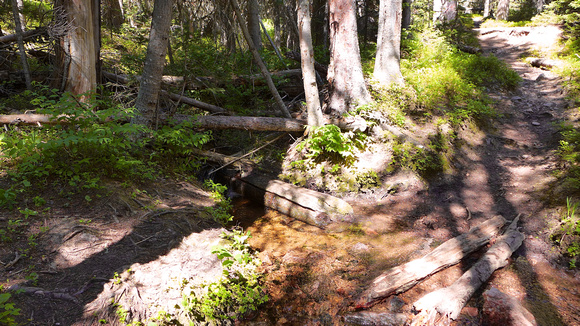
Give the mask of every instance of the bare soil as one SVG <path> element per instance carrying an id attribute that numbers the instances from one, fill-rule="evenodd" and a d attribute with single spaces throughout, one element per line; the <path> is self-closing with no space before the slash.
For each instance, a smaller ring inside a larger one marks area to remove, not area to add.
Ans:
<path id="1" fill-rule="evenodd" d="M 524 64 L 519 58 L 541 41 L 552 47 L 554 38 L 545 34 L 546 28 L 500 29 L 479 37 L 485 53 L 493 53 L 511 65 L 524 79 L 519 88 L 510 94 L 488 89 L 503 117 L 486 131 L 468 125 L 459 135 L 462 145 L 452 160 L 453 170 L 432 180 L 424 181 L 405 171 L 383 181 L 385 185 L 399 184 L 395 194 L 382 190 L 347 198 L 356 210 L 351 222 L 336 223 L 323 230 L 239 200 L 236 206 L 236 222 L 252 233 L 251 245 L 258 251 L 266 273 L 265 284 L 270 300 L 258 313 L 236 324 L 257 325 L 344 325 L 344 316 L 354 313 L 353 303 L 359 293 L 384 270 L 421 256 L 444 241 L 497 214 L 510 219 L 521 213 L 521 226 L 526 238 L 509 266 L 497 272 L 470 301 L 457 323 L 461 325 L 481 325 L 482 291 L 492 286 L 515 296 L 533 313 L 539 325 L 580 325 L 580 275 L 566 268 L 566 263 L 548 239 L 560 216 L 560 211 L 552 205 L 557 182 L 551 173 L 557 165 L 554 153 L 558 143 L 557 122 L 565 118 L 568 105 L 558 77 L 551 73 Z M 209 248 L 218 241 L 222 230 L 202 209 L 213 202 L 198 184 L 171 180 L 160 181 L 130 189 L 112 182 L 106 190 L 68 198 L 49 192 L 41 194 L 51 209 L 35 208 L 31 200 L 26 206 L 42 212 L 25 220 L 18 211 L 0 211 L 0 224 L 6 229 L 17 219 L 29 223 L 29 231 L 12 235 L 12 241 L 0 244 L 0 274 L 4 288 L 19 288 L 25 291 L 12 297 L 21 310 L 20 323 L 24 325 L 122 325 L 113 300 L 127 310 L 127 318 L 147 319 L 156 316 L 159 311 L 174 312 L 181 299 L 181 280 L 196 282 L 210 281 L 220 275 L 219 263 Z M 476 260 L 476 254 L 458 265 L 438 273 L 406 292 L 375 305 L 370 311 L 412 314 L 412 303 L 427 292 L 450 284 Z"/>

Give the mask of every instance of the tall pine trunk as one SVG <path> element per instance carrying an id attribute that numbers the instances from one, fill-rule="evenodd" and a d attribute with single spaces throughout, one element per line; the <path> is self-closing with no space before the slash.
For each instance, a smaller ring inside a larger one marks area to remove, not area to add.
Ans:
<path id="1" fill-rule="evenodd" d="M 23 37 L 24 30 L 23 23 L 23 17 L 20 10 L 20 5 L 22 2 L 21 0 L 19 5 L 18 0 L 11 0 L 12 4 L 13 14 L 15 26 L 15 32 L 17 36 L 17 40 L 23 71 L 25 77 L 25 81 L 27 89 L 32 90 L 30 71 L 27 58 Z"/>
<path id="2" fill-rule="evenodd" d="M 247 22 L 248 30 L 251 36 L 252 41 L 257 50 L 260 51 L 262 47 L 262 44 L 260 27 L 259 6 L 257 0 L 248 0 L 247 5 Z"/>
<path id="3" fill-rule="evenodd" d="M 301 55 L 301 64 L 306 102 L 308 117 L 308 126 L 320 126 L 324 125 L 316 80 L 316 73 L 314 67 L 314 55 L 311 28 L 311 17 L 309 0 L 298 0 L 297 7 L 298 24 Z"/>
<path id="4" fill-rule="evenodd" d="M 496 19 L 499 20 L 506 20 L 508 19 L 509 9 L 509 0 L 499 0 L 497 6 L 496 15 Z"/>
<path id="5" fill-rule="evenodd" d="M 154 120 L 155 114 L 157 109 L 162 78 L 168 44 L 172 10 L 172 0 L 155 0 L 149 40 L 139 92 L 135 105 L 139 113 L 132 119 L 132 123 L 151 125 Z"/>
<path id="6" fill-rule="evenodd" d="M 328 109 L 333 112 L 340 114 L 347 112 L 355 106 L 367 104 L 372 100 L 366 87 L 362 69 L 359 45 L 357 32 L 356 9 L 356 5 L 354 0 L 329 0 L 329 7 L 330 63 L 327 77 L 330 87 L 330 96 L 328 104 Z"/>
<path id="7" fill-rule="evenodd" d="M 403 84 L 403 78 L 400 69 L 400 50 L 402 15 L 402 0 L 380 0 L 379 21 L 377 43 L 377 49 L 374 70 L 374 79 L 384 86 L 394 83 Z"/>

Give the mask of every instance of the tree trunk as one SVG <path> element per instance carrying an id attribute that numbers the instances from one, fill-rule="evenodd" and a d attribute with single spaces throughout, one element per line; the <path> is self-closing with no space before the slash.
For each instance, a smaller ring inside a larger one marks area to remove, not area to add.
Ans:
<path id="1" fill-rule="evenodd" d="M 154 4 L 153 17 L 151 25 L 150 36 L 144 66 L 141 83 L 135 106 L 139 112 L 132 120 L 132 123 L 151 125 L 153 121 L 157 109 L 165 59 L 168 43 L 173 0 L 156 0 Z"/>
<path id="2" fill-rule="evenodd" d="M 23 4 L 23 0 L 16 0 L 16 4 L 18 15 L 20 22 L 20 30 L 23 34 L 26 30 L 26 22 L 25 18 L 23 14 L 24 5 Z"/>
<path id="3" fill-rule="evenodd" d="M 104 5 L 103 12 L 104 18 L 103 20 L 106 26 L 113 29 L 120 29 L 125 20 L 124 16 L 124 12 L 122 0 L 104 0 Z"/>
<path id="4" fill-rule="evenodd" d="M 422 258 L 414 260 L 405 264 L 391 269 L 382 274 L 374 280 L 369 289 L 363 292 L 356 304 L 356 308 L 367 308 L 373 305 L 377 301 L 390 295 L 405 291 L 421 281 L 421 280 L 430 275 L 447 267 L 457 264 L 463 258 L 469 254 L 477 250 L 489 242 L 491 238 L 498 234 L 501 228 L 506 222 L 504 218 L 500 216 L 496 216 L 472 229 L 467 233 L 454 238 L 447 241 Z"/>
<path id="5" fill-rule="evenodd" d="M 444 23 L 453 21 L 457 16 L 457 0 L 434 0 L 433 7 L 434 14 L 433 21 L 436 22 L 442 22 Z"/>
<path id="6" fill-rule="evenodd" d="M 252 42 L 257 50 L 260 51 L 262 48 L 262 44 L 260 26 L 259 9 L 259 5 L 257 0 L 248 0 L 247 5 L 247 22 L 248 30 L 250 34 Z"/>
<path id="7" fill-rule="evenodd" d="M 329 111 L 341 114 L 347 112 L 355 106 L 368 104 L 371 100 L 371 96 L 366 88 L 361 62 L 357 31 L 356 10 L 355 0 L 329 0 L 329 7 L 330 41 L 330 62 L 327 79 L 330 85 L 330 96 L 328 104 Z"/>
<path id="8" fill-rule="evenodd" d="M 449 287 L 443 288 L 425 295 L 414 304 L 414 309 L 421 312 L 419 315 L 415 316 L 410 324 L 411 326 L 436 325 L 445 325 L 449 324 L 450 320 L 456 320 L 459 315 L 461 310 L 477 289 L 492 275 L 494 271 L 507 265 L 509 258 L 516 249 L 522 244 L 524 237 L 523 233 L 517 231 L 517 218 L 509 227 L 505 235 L 496 240 L 495 244 L 474 265 Z"/>
<path id="9" fill-rule="evenodd" d="M 538 13 L 538 14 L 542 12 L 545 4 L 545 1 L 543 0 L 536 0 L 536 13 Z"/>
<path id="10" fill-rule="evenodd" d="M 400 53 L 401 31 L 402 0 L 381 0 L 380 3 L 376 58 L 374 68 L 374 78 L 381 86 L 387 86 L 393 83 L 399 84 L 403 84 L 403 78 L 400 69 Z"/>
<path id="11" fill-rule="evenodd" d="M 18 0 L 11 0 L 12 4 L 13 14 L 15 25 L 15 30 L 17 37 L 18 44 L 21 61 L 22 65 L 27 89 L 32 90 L 30 71 L 27 58 L 26 51 L 24 45 L 23 37 L 24 29 L 22 25 L 21 15 Z"/>
<path id="12" fill-rule="evenodd" d="M 498 0 L 497 8 L 496 13 L 496 19 L 499 20 L 504 20 L 504 21 L 508 19 L 509 11 L 509 0 Z"/>
<path id="13" fill-rule="evenodd" d="M 98 61 L 100 38 L 100 30 L 95 26 L 99 26 L 100 16 L 100 10 L 98 7 L 98 1 L 88 0 L 62 0 L 57 3 L 57 7 L 62 7 L 64 13 L 63 17 L 57 17 L 57 19 L 63 19 L 67 24 L 65 33 L 61 39 L 59 48 L 57 47 L 57 56 L 58 65 L 56 70 L 60 84 L 59 86 L 61 90 L 70 92 L 73 94 L 82 94 L 96 90 L 98 73 Z"/>
<path id="14" fill-rule="evenodd" d="M 450 22 L 454 21 L 457 17 L 457 15 L 458 5 L 457 0 L 445 0 L 443 3 L 443 11 L 442 16 L 444 20 L 444 22 Z"/>
<path id="15" fill-rule="evenodd" d="M 242 30 L 247 43 L 254 58 L 260 69 L 262 74 L 266 80 L 269 89 L 275 100 L 277 104 L 279 109 L 286 118 L 292 118 L 287 108 L 279 94 L 273 82 L 270 74 L 268 70 L 260 56 L 252 41 L 251 36 L 247 28 L 242 19 L 241 10 L 237 1 L 238 0 L 231 0 L 232 5 L 234 8 L 238 22 Z"/>
<path id="16" fill-rule="evenodd" d="M 320 103 L 316 78 L 316 73 L 314 67 L 314 54 L 312 42 L 310 8 L 310 0 L 298 0 L 297 7 L 298 23 L 300 44 L 301 56 L 301 64 L 303 79 L 309 126 L 322 126 L 324 123 Z"/>
<path id="17" fill-rule="evenodd" d="M 490 16 L 490 4 L 491 0 L 484 0 L 484 7 L 483 18 L 485 19 Z"/>
<path id="18" fill-rule="evenodd" d="M 406 30 L 410 28 L 412 15 L 411 16 L 412 8 L 412 0 L 403 0 L 402 9 L 402 17 L 401 28 Z"/>
<path id="19" fill-rule="evenodd" d="M 325 48 L 327 47 L 328 41 L 327 6 L 327 0 L 313 0 L 312 11 L 311 15 L 312 15 L 311 29 L 312 33 L 313 43 L 314 46 L 319 46 Z"/>

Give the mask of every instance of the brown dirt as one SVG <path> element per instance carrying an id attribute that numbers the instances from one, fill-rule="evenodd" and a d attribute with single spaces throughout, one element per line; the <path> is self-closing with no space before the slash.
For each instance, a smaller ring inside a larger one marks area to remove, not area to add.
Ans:
<path id="1" fill-rule="evenodd" d="M 423 255 L 439 244 L 496 214 L 510 219 L 521 213 L 521 226 L 527 237 L 509 266 L 497 272 L 471 300 L 457 325 L 481 325 L 482 291 L 493 286 L 522 300 L 541 325 L 580 325 L 580 276 L 567 270 L 549 241 L 549 233 L 560 215 L 557 210 L 546 205 L 556 180 L 550 175 L 556 164 L 554 153 L 559 136 L 553 123 L 563 118 L 567 104 L 557 76 L 526 65 L 518 59 L 537 40 L 546 40 L 546 35 L 539 37 L 534 29 L 526 34 L 513 29 L 497 29 L 481 37 L 482 46 L 487 53 L 493 52 L 514 67 L 525 80 L 513 94 L 489 90 L 504 117 L 485 133 L 469 126 L 459 134 L 463 144 L 452 160 L 453 171 L 425 183 L 409 173 L 402 173 L 384 182 L 399 185 L 397 194 L 380 191 L 349 199 L 356 211 L 353 221 L 334 224 L 323 230 L 243 202 L 236 203 L 236 222 L 252 232 L 251 245 L 259 251 L 266 274 L 265 283 L 270 300 L 253 319 L 238 322 L 249 325 L 343 325 L 343 316 L 354 312 L 353 303 L 359 293 L 382 271 Z M 90 193 L 92 201 L 76 196 L 64 198 L 56 194 L 42 194 L 51 209 L 29 219 L 29 232 L 12 235 L 14 242 L 0 244 L 1 277 L 5 288 L 12 286 L 28 287 L 30 293 L 15 294 L 13 300 L 22 311 L 19 321 L 24 325 L 98 325 L 100 319 L 113 326 L 122 324 L 111 303 L 112 297 L 128 310 L 129 317 L 147 319 L 161 310 L 171 312 L 180 300 L 180 281 L 185 278 L 199 282 L 219 276 L 219 263 L 209 249 L 217 241 L 222 230 L 205 216 L 202 208 L 213 203 L 197 184 L 162 180 L 154 184 L 140 186 L 139 191 L 112 184 L 104 194 Z M 391 297 L 373 307 L 371 311 L 411 314 L 412 303 L 426 293 L 454 281 L 477 258 L 471 257 L 460 264 L 438 273 L 401 295 Z M 0 224 L 5 228 L 23 215 L 13 211 L 0 211 Z M 28 239 L 32 233 L 39 233 L 34 246 Z M 24 205 L 38 211 L 31 201 Z M 16 253 L 26 255 L 15 261 Z"/>

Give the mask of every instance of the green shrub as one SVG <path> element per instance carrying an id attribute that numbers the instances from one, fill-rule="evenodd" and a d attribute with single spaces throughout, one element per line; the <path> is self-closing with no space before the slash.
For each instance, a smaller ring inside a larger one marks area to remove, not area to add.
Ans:
<path id="1" fill-rule="evenodd" d="M 484 87 L 496 87 L 506 89 L 513 89 L 521 79 L 517 74 L 496 58 L 464 53 L 458 50 L 439 31 L 427 31 L 419 34 L 415 33 L 412 38 L 403 42 L 403 51 L 405 55 L 401 63 L 403 75 L 408 84 L 413 87 L 417 95 L 415 107 L 428 114 L 435 114 L 445 116 L 455 124 L 469 119 L 482 120 L 495 116 L 495 112 L 491 106 L 491 102 L 484 91 Z"/>
<path id="2" fill-rule="evenodd" d="M 217 183 L 210 179 L 204 180 L 204 187 L 211 192 L 211 197 L 214 201 L 215 205 L 210 207 L 207 207 L 206 210 L 209 214 L 213 220 L 225 226 L 234 219 L 231 213 L 233 206 L 230 198 L 226 197 L 225 194 L 227 190 L 227 186 Z"/>
<path id="3" fill-rule="evenodd" d="M 259 306 L 267 302 L 268 298 L 261 285 L 262 274 L 258 270 L 261 263 L 252 251 L 247 241 L 251 234 L 235 230 L 229 234 L 225 233 L 221 236 L 226 240 L 227 244 L 213 248 L 212 252 L 221 260 L 223 270 L 222 277 L 218 281 L 204 286 L 203 295 L 196 295 L 193 290 L 189 293 L 184 293 L 183 297 L 182 306 L 190 318 L 200 321 L 238 319 L 251 312 L 256 311 Z"/>
<path id="4" fill-rule="evenodd" d="M 327 160 L 335 163 L 342 162 L 351 163 L 355 158 L 355 151 L 364 148 L 366 137 L 365 133 L 349 131 L 343 133 L 337 125 L 330 124 L 312 129 L 308 137 L 296 146 L 297 150 L 301 151 L 304 150 L 306 158 L 312 160 Z"/>

